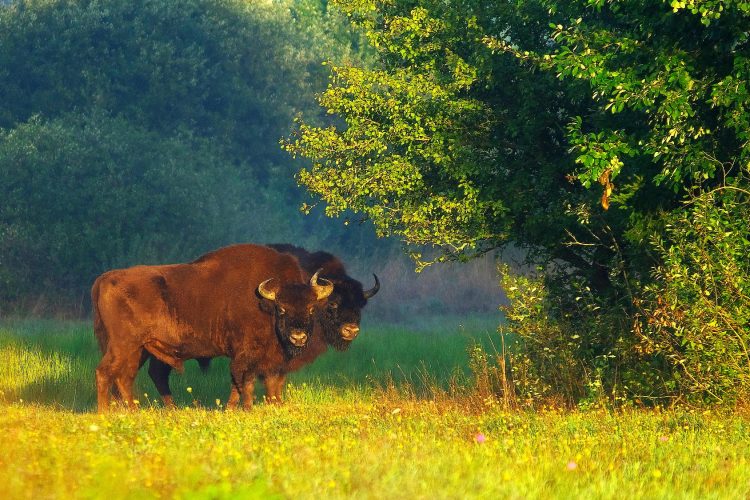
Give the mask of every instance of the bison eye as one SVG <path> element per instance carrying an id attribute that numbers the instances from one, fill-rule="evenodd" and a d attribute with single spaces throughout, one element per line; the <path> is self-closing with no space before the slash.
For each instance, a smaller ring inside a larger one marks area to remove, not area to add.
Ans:
<path id="1" fill-rule="evenodd" d="M 334 310 L 338 308 L 338 304 L 334 302 L 330 303 L 329 304 L 329 308 L 332 310 Z"/>

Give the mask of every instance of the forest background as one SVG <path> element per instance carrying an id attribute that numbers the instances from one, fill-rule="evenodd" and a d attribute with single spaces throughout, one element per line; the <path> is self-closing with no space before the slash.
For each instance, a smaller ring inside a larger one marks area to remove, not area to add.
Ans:
<path id="1" fill-rule="evenodd" d="M 496 279 L 508 296 L 502 328 L 516 343 L 496 358 L 494 390 L 521 405 L 552 399 L 568 403 L 746 402 L 750 385 L 750 285 L 748 179 L 750 172 L 750 2 L 728 0 L 534 2 L 318 0 L 247 2 L 231 0 L 69 2 L 42 0 L 4 3 L 0 10 L 0 314 L 87 314 L 87 290 L 96 275 L 113 267 L 189 260 L 213 248 L 237 241 L 286 242 L 332 251 L 354 265 L 352 273 L 364 281 L 374 269 L 388 285 L 369 311 L 398 318 L 447 311 L 466 313 L 488 311 L 505 301 Z M 524 257 L 495 277 L 492 255 Z M 412 280 L 404 249 L 430 274 Z"/>

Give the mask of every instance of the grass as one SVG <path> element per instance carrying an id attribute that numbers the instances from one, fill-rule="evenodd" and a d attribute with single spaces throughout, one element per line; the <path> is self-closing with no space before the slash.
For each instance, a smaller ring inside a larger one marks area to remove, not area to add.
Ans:
<path id="1" fill-rule="evenodd" d="M 97 415 L 93 413 L 93 369 L 98 357 L 89 324 L 39 321 L 6 322 L 0 329 L 0 427 L 3 431 L 0 474 L 4 498 L 112 498 L 425 498 L 747 498 L 750 494 L 750 420 L 747 415 L 686 409 L 568 412 L 550 409 L 537 412 L 507 412 L 492 400 L 479 402 L 467 397 L 431 397 L 429 384 L 449 385 L 466 372 L 466 349 L 473 341 L 489 342 L 495 319 L 483 317 L 461 327 L 456 319 L 444 319 L 401 327 L 365 325 L 364 332 L 348 353 L 331 353 L 294 377 L 283 407 L 259 404 L 251 412 L 225 412 L 215 402 L 228 392 L 222 363 L 215 363 L 207 377 L 193 367 L 172 380 L 179 403 L 187 407 L 171 412 L 145 397 L 140 411 Z M 139 392 L 154 392 L 149 380 L 139 378 Z M 424 391 L 407 389 L 422 383 Z"/>
<path id="2" fill-rule="evenodd" d="M 324 393 L 347 391 L 364 392 L 396 383 L 424 394 L 436 386 L 444 388 L 467 377 L 467 348 L 476 342 L 490 348 L 499 317 L 486 315 L 474 317 L 467 323 L 456 317 L 428 319 L 409 325 L 370 325 L 365 322 L 360 335 L 348 351 L 342 353 L 331 350 L 289 378 L 290 384 L 312 386 Z M 24 319 L 0 323 L 0 367 L 0 400 L 30 402 L 55 405 L 77 411 L 90 411 L 95 407 L 94 370 L 101 356 L 94 338 L 91 322 Z M 202 373 L 195 362 L 186 363 L 185 374 L 172 374 L 170 381 L 178 405 L 199 405 L 213 407 L 217 398 L 225 402 L 229 392 L 228 359 L 217 357 L 206 375 Z M 159 398 L 144 368 L 136 380 L 136 393 L 145 404 Z M 258 398 L 262 399 L 263 390 L 259 387 Z"/>

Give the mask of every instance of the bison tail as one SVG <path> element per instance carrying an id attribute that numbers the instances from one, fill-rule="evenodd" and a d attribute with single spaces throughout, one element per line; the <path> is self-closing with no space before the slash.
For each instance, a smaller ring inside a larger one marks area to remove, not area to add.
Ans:
<path id="1" fill-rule="evenodd" d="M 106 333 L 106 329 L 102 320 L 100 316 L 96 310 L 94 316 L 94 332 L 101 352 L 105 353 L 107 349 L 107 341 L 108 337 Z"/>
<path id="2" fill-rule="evenodd" d="M 200 358 L 196 358 L 196 360 L 201 370 L 204 374 L 208 371 L 211 362 L 211 358 L 206 357 L 202 357 Z"/>

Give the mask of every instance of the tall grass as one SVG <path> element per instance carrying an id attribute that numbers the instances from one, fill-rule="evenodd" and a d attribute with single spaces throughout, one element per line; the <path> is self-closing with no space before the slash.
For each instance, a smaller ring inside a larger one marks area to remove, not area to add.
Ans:
<path id="1" fill-rule="evenodd" d="M 291 375 L 289 381 L 292 387 L 304 385 L 307 389 L 305 397 L 323 397 L 328 393 L 342 391 L 356 392 L 360 396 L 378 390 L 394 387 L 426 396 L 455 384 L 468 383 L 468 348 L 477 342 L 491 348 L 499 315 L 484 315 L 465 320 L 457 316 L 417 319 L 407 324 L 381 324 L 365 319 L 360 335 L 346 353 L 330 350 L 314 363 Z M 78 411 L 90 410 L 95 406 L 94 371 L 101 356 L 93 335 L 91 323 L 87 321 L 26 320 L 4 321 L 0 328 L 0 398 L 6 401 L 23 401 L 57 406 Z M 217 398 L 221 405 L 228 397 L 230 382 L 227 358 L 216 358 L 207 374 L 203 374 L 194 362 L 187 363 L 184 374 L 173 373 L 170 380 L 176 402 L 184 406 L 215 407 Z M 136 378 L 135 393 L 141 404 L 159 406 L 158 397 L 144 367 Z M 259 386 L 256 397 L 262 400 L 263 390 Z"/>
<path id="2" fill-rule="evenodd" d="M 191 408 L 175 411 L 152 409 L 107 415 L 79 414 L 26 404 L 0 405 L 0 426 L 3 430 L 3 448 L 0 454 L 0 477 L 4 498 L 268 498 L 274 495 L 290 498 L 457 498 L 604 499 L 633 498 L 738 499 L 750 496 L 750 424 L 744 416 L 696 413 L 684 410 L 666 412 L 506 413 L 493 408 L 478 414 L 454 404 L 377 398 L 366 402 L 332 399 L 319 403 L 293 401 L 282 407 L 261 404 L 250 412 L 222 412 Z"/>

